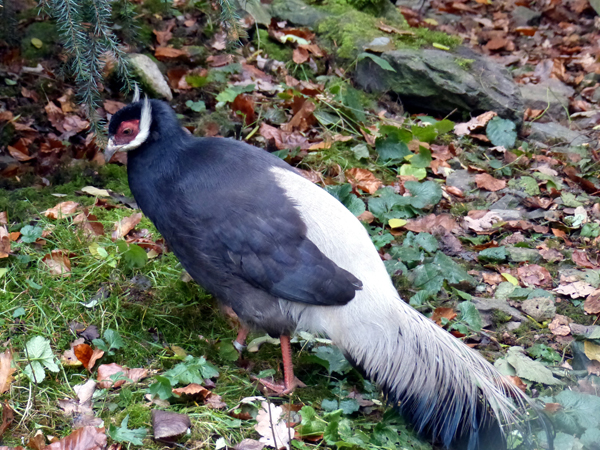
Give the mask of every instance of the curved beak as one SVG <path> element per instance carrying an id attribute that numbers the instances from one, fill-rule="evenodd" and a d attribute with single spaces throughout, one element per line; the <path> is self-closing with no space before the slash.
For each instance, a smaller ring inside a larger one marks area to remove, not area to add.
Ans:
<path id="1" fill-rule="evenodd" d="M 114 154 L 119 150 L 119 146 L 115 145 L 113 140 L 114 139 L 110 138 L 107 145 L 104 156 L 105 156 L 105 161 L 106 163 L 110 162 L 111 159 Z"/>

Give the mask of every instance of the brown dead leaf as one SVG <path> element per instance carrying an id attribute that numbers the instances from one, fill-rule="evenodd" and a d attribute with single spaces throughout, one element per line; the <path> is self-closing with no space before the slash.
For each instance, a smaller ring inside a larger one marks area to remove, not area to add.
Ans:
<path id="1" fill-rule="evenodd" d="M 8 216 L 6 211 L 2 211 L 1 213 L 0 211 L 0 225 L 7 225 L 8 223 Z"/>
<path id="2" fill-rule="evenodd" d="M 486 173 L 476 175 L 475 180 L 478 188 L 483 189 L 494 192 L 505 188 L 507 184 L 505 180 L 499 180 Z"/>
<path id="3" fill-rule="evenodd" d="M 44 448 L 44 450 L 104 450 L 107 443 L 107 438 L 104 428 L 98 428 L 91 426 L 86 426 L 76 430 L 71 434 Z"/>
<path id="4" fill-rule="evenodd" d="M 91 372 L 91 370 L 95 364 L 96 361 L 104 355 L 104 351 L 97 349 L 93 349 L 87 344 L 83 343 L 73 347 L 73 351 L 76 357 L 83 365 L 87 369 Z"/>
<path id="5" fill-rule="evenodd" d="M 26 98 L 28 98 L 34 101 L 34 102 L 38 102 L 40 100 L 39 95 L 35 91 L 22 87 L 21 90 L 21 95 Z"/>
<path id="6" fill-rule="evenodd" d="M 536 264 L 528 264 L 530 265 L 525 265 L 518 268 L 517 272 L 520 280 L 527 286 L 552 287 L 552 278 L 548 270 L 545 268 Z"/>
<path id="7" fill-rule="evenodd" d="M 177 395 L 182 396 L 184 395 L 193 396 L 202 400 L 203 400 L 211 394 L 211 391 L 200 385 L 195 383 L 192 383 L 184 387 L 173 389 L 172 392 Z"/>
<path id="8" fill-rule="evenodd" d="M 208 62 L 211 67 L 222 67 L 227 65 L 233 62 L 233 58 L 231 54 L 227 53 L 224 54 L 214 55 L 209 56 L 206 61 Z"/>
<path id="9" fill-rule="evenodd" d="M 69 252 L 63 250 L 57 249 L 46 255 L 42 258 L 42 264 L 46 266 L 46 267 L 52 275 L 57 275 L 67 277 L 71 275 L 71 263 L 69 257 Z"/>
<path id="10" fill-rule="evenodd" d="M 564 260 L 564 256 L 558 250 L 554 249 L 541 249 L 539 252 L 542 257 L 543 258 L 547 261 L 551 263 L 560 261 Z"/>
<path id="11" fill-rule="evenodd" d="M 309 53 L 307 49 L 306 48 L 298 47 L 293 50 L 293 61 L 297 64 L 302 64 L 309 60 Z"/>
<path id="12" fill-rule="evenodd" d="M 110 100 L 106 100 L 103 102 L 103 106 L 106 112 L 110 114 L 114 114 L 127 105 L 123 103 L 118 101 Z"/>
<path id="13" fill-rule="evenodd" d="M 62 125 L 63 120 L 64 122 L 65 115 L 61 108 L 51 101 L 45 106 L 45 110 L 49 120 L 54 128 L 61 132 L 65 131 Z"/>
<path id="14" fill-rule="evenodd" d="M 522 379 L 517 376 L 507 376 L 507 377 L 511 382 L 514 385 L 524 393 L 526 392 L 527 386 L 522 380 Z"/>
<path id="15" fill-rule="evenodd" d="M 82 230 L 85 236 L 89 238 L 99 236 L 103 236 L 105 232 L 104 227 L 102 223 L 98 221 L 96 216 L 88 213 L 87 214 L 87 208 L 85 211 L 79 214 L 73 219 L 73 223 L 78 224 Z"/>
<path id="16" fill-rule="evenodd" d="M 485 48 L 492 51 L 495 50 L 499 50 L 504 48 L 508 45 L 510 41 L 505 37 L 503 37 L 497 36 L 486 43 Z"/>
<path id="17" fill-rule="evenodd" d="M 306 99 L 298 111 L 288 123 L 281 125 L 281 130 L 287 132 L 291 132 L 297 130 L 301 132 L 308 130 L 310 126 L 314 123 L 316 119 L 314 118 L 313 113 L 316 107 L 315 103 L 307 99 Z"/>
<path id="18" fill-rule="evenodd" d="M 260 443 L 260 442 L 253 439 L 244 439 L 234 447 L 234 450 L 261 450 L 264 448 L 264 444 Z"/>
<path id="19" fill-rule="evenodd" d="M 127 374 L 128 378 L 134 383 L 139 381 L 147 377 L 148 375 L 148 369 L 142 368 L 135 368 L 131 369 L 128 369 Z"/>
<path id="20" fill-rule="evenodd" d="M 116 240 L 122 238 L 135 228 L 138 225 L 142 218 L 142 213 L 136 213 L 124 218 L 115 224 L 115 230 L 112 234 L 112 240 Z"/>
<path id="21" fill-rule="evenodd" d="M 186 433 L 191 427 L 191 423 L 190 419 L 187 415 L 173 412 L 154 409 L 152 413 L 153 434 L 155 439 L 159 440 L 163 439 L 174 440 Z"/>
<path id="22" fill-rule="evenodd" d="M 11 367 L 12 363 L 12 353 L 10 349 L 6 349 L 3 353 L 0 353 L 0 394 L 3 394 L 7 392 L 9 388 L 11 382 L 14 380 L 13 375 L 16 369 Z"/>
<path id="23" fill-rule="evenodd" d="M 569 317 L 557 314 L 552 321 L 548 326 L 549 330 L 556 336 L 567 336 L 571 334 L 571 331 L 569 325 L 572 321 Z"/>
<path id="24" fill-rule="evenodd" d="M 8 258 L 11 252 L 10 235 L 5 224 L 0 227 L 0 259 L 4 258 Z"/>
<path id="25" fill-rule="evenodd" d="M 456 187 L 452 186 L 446 186 L 445 189 L 446 192 L 450 194 L 460 198 L 464 198 L 464 194 L 462 190 Z"/>
<path id="26" fill-rule="evenodd" d="M 559 403 L 545 403 L 544 407 L 544 411 L 550 414 L 553 414 L 561 410 L 562 410 L 563 406 Z"/>
<path id="27" fill-rule="evenodd" d="M 454 130 L 455 134 L 459 136 L 465 135 L 469 135 L 473 130 L 484 127 L 493 117 L 497 116 L 497 112 L 489 111 L 471 119 L 471 120 L 465 123 L 459 123 L 455 125 Z"/>
<path id="28" fill-rule="evenodd" d="M 103 364 L 98 367 L 98 374 L 97 378 L 98 382 L 98 388 L 104 389 L 117 388 L 125 384 L 126 380 L 124 379 L 120 379 L 115 382 L 110 377 L 116 374 L 123 373 L 121 377 L 127 377 L 127 369 L 115 363 L 110 364 Z"/>
<path id="29" fill-rule="evenodd" d="M 58 204 L 56 206 L 45 211 L 43 211 L 43 214 L 50 219 L 61 219 L 70 215 L 74 214 L 76 210 L 79 205 L 77 202 L 71 201 L 66 201 Z"/>
<path id="30" fill-rule="evenodd" d="M 43 450 L 47 448 L 46 445 L 46 440 L 42 431 L 38 430 L 34 436 L 28 439 L 27 443 L 27 447 L 32 450 Z"/>
<path id="31" fill-rule="evenodd" d="M 234 100 L 231 105 L 231 109 L 235 112 L 242 116 L 246 125 L 253 124 L 256 118 L 254 107 L 255 106 L 253 96 L 246 94 L 239 94 Z"/>
<path id="32" fill-rule="evenodd" d="M 268 141 L 272 141 L 279 150 L 285 149 L 287 147 L 283 143 L 281 130 L 277 128 L 262 122 L 258 133 Z"/>
<path id="33" fill-rule="evenodd" d="M 497 285 L 505 281 L 505 280 L 499 273 L 491 272 L 483 272 L 482 275 L 483 279 L 485 283 L 493 286 Z"/>
<path id="34" fill-rule="evenodd" d="M 584 303 L 584 309 L 587 314 L 600 314 L 600 290 L 597 291 L 589 295 L 586 299 Z M 1 394 L 1 389 L 0 392 Z"/>
<path id="35" fill-rule="evenodd" d="M 431 232 L 432 229 L 440 227 L 450 232 L 460 232 L 460 227 L 451 214 L 438 214 L 440 215 L 430 214 L 419 219 L 409 220 L 407 224 L 403 227 L 407 230 L 415 232 Z"/>
<path id="36" fill-rule="evenodd" d="M 586 268 L 591 269 L 597 269 L 598 265 L 594 262 L 590 261 L 589 257 L 585 250 L 575 250 L 572 254 L 572 260 L 577 266 Z"/>
<path id="37" fill-rule="evenodd" d="M 166 60 L 179 58 L 188 54 L 183 50 L 170 47 L 158 47 L 155 51 L 155 55 L 154 55 L 157 59 L 162 61 Z"/>
<path id="38" fill-rule="evenodd" d="M 2 407 L 2 422 L 0 425 L 0 439 L 5 432 L 10 426 L 14 418 L 14 413 L 12 409 L 7 402 L 3 402 Z M 20 446 L 12 450 L 19 450 L 19 449 L 23 450 L 23 447 Z M 5 449 L 10 450 L 8 447 L 4 447 L 0 446 L 0 450 Z"/>
<path id="39" fill-rule="evenodd" d="M 573 282 L 567 282 L 558 286 L 554 291 L 560 294 L 569 296 L 574 299 L 577 298 L 586 297 L 591 294 L 595 293 L 596 289 L 588 283 L 584 281 L 577 281 Z"/>
<path id="40" fill-rule="evenodd" d="M 373 173 L 366 169 L 358 168 L 353 168 L 346 171 L 345 173 L 349 181 L 355 189 L 358 188 L 365 192 L 370 194 L 374 194 L 382 185 L 383 187 L 383 182 L 376 177 Z"/>
<path id="41" fill-rule="evenodd" d="M 456 318 L 457 314 L 453 308 L 437 307 L 433 312 L 431 318 L 437 325 L 442 326 L 442 317 L 450 321 Z"/>
<path id="42" fill-rule="evenodd" d="M 358 220 L 359 220 L 362 222 L 368 223 L 372 223 L 375 219 L 374 215 L 369 211 L 366 211 L 364 212 L 358 216 Z"/>
<path id="43" fill-rule="evenodd" d="M 30 140 L 24 138 L 20 138 L 13 146 L 8 145 L 7 148 L 11 156 L 18 161 L 23 162 L 31 160 L 35 158 L 35 156 L 29 154 L 28 146 L 30 142 Z"/>

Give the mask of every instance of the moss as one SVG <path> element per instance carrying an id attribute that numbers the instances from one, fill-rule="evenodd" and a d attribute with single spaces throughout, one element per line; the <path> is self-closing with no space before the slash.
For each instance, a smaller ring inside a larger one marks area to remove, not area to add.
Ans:
<path id="1" fill-rule="evenodd" d="M 461 58 L 456 58 L 456 63 L 462 68 L 466 70 L 470 69 L 475 61 L 476 60 L 471 59 Z"/>
<path id="2" fill-rule="evenodd" d="M 497 327 L 502 324 L 509 322 L 511 320 L 512 316 L 500 310 L 494 310 L 492 311 L 491 320 L 495 327 Z"/>
<path id="3" fill-rule="evenodd" d="M 587 326 L 594 324 L 595 316 L 591 315 L 586 315 L 581 306 L 574 306 L 571 302 L 567 301 L 561 301 L 560 303 L 556 303 L 557 313 L 558 314 L 566 316 L 572 319 L 575 323 Z"/>
<path id="4" fill-rule="evenodd" d="M 21 41 L 21 46 L 22 56 L 29 61 L 36 61 L 45 57 L 48 57 L 56 53 L 57 49 L 55 43 L 60 41 L 59 39 L 55 24 L 49 21 L 45 21 L 43 22 L 35 22 L 28 26 Z M 42 42 L 42 46 L 38 48 L 32 44 L 32 39 L 37 39 Z"/>
<path id="5" fill-rule="evenodd" d="M 293 49 L 290 47 L 276 42 L 269 36 L 267 30 L 259 29 L 257 34 L 255 37 L 255 45 L 262 50 L 267 57 L 278 61 L 285 62 L 292 60 Z"/>

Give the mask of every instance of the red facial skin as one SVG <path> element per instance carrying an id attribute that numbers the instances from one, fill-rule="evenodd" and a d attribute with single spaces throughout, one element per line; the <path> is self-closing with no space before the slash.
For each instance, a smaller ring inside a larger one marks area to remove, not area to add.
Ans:
<path id="1" fill-rule="evenodd" d="M 131 120 L 122 122 L 119 127 L 116 134 L 114 135 L 113 140 L 116 145 L 122 145 L 127 144 L 134 140 L 137 135 L 139 131 L 139 120 Z"/>

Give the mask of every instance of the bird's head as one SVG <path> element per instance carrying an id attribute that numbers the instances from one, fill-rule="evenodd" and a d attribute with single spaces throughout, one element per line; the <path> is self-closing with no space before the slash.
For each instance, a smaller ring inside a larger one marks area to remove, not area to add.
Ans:
<path id="1" fill-rule="evenodd" d="M 152 121 L 152 106 L 147 97 L 142 101 L 136 101 L 116 112 L 112 117 L 109 125 L 108 134 L 108 144 L 105 153 L 105 158 L 108 163 L 114 154 L 118 152 L 125 152 L 136 149 L 145 142 L 149 138 Z"/>

